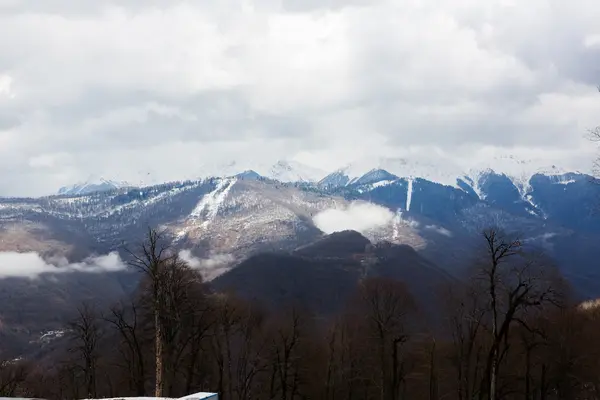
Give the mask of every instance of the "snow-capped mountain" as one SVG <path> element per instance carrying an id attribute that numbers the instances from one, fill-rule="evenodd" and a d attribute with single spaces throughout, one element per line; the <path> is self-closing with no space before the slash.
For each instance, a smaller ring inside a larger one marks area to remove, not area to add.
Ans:
<path id="1" fill-rule="evenodd" d="M 61 196 L 32 199 L 0 199 L 0 250 L 28 249 L 50 255 L 58 249 L 65 254 L 93 252 L 103 254 L 117 248 L 123 242 L 133 242 L 142 237 L 148 225 L 164 227 L 170 232 L 175 245 L 206 256 L 227 254 L 238 260 L 259 250 L 293 248 L 339 226 L 345 229 L 356 227 L 371 240 L 386 240 L 410 245 L 426 253 L 450 270 L 454 260 L 445 253 L 449 249 L 464 254 L 453 242 L 470 243 L 477 239 L 481 229 L 491 225 L 504 227 L 549 248 L 564 249 L 567 244 L 576 247 L 600 237 L 600 216 L 592 211 L 598 201 L 599 187 L 586 175 L 551 166 L 542 168 L 540 162 L 507 157 L 474 166 L 466 171 L 442 157 L 439 164 L 406 158 L 382 158 L 361 160 L 336 171 L 318 182 L 313 182 L 320 172 L 298 163 L 288 162 L 260 165 L 229 163 L 214 177 L 136 188 L 110 181 L 89 182 L 61 191 Z M 563 268 L 571 272 L 586 265 L 595 253 L 595 246 L 589 246 L 574 255 L 568 249 L 558 255 L 580 260 L 578 265 Z M 355 206 L 357 201 L 374 207 Z M 564 259 L 565 266 L 573 261 Z"/>
<path id="2" fill-rule="evenodd" d="M 524 199 L 525 199 L 531 190 L 530 182 L 532 177 L 536 175 L 553 176 L 561 176 L 569 172 L 576 172 L 576 170 L 550 164 L 543 160 L 537 159 L 522 159 L 512 155 L 500 155 L 484 161 L 476 163 L 469 168 L 468 172 L 465 176 L 467 181 L 471 184 L 476 193 L 481 194 L 480 187 L 481 183 L 489 174 L 503 175 L 510 179 Z"/>
<path id="3" fill-rule="evenodd" d="M 296 161 L 291 160 L 287 161 L 283 160 L 276 163 L 266 170 L 259 168 L 256 171 L 263 176 L 283 182 L 317 182 L 325 176 L 326 172 L 320 169 L 312 167 Z"/>
<path id="4" fill-rule="evenodd" d="M 327 173 L 321 169 L 315 168 L 293 160 L 280 160 L 273 164 L 257 162 L 241 162 L 235 161 L 213 164 L 205 164 L 189 179 L 201 179 L 221 177 L 225 178 L 240 175 L 250 176 L 251 174 L 283 182 L 303 182 L 308 183 L 317 182 L 324 177 Z M 157 179 L 157 173 L 138 171 L 131 181 L 136 183 L 106 179 L 100 176 L 90 176 L 86 181 L 58 189 L 58 195 L 81 195 L 96 192 L 110 191 L 115 189 L 153 186 L 162 184 Z"/>
<path id="5" fill-rule="evenodd" d="M 451 186 L 447 175 L 430 170 L 430 180 L 406 163 L 391 162 L 367 165 L 352 172 L 352 180 L 329 185 L 307 182 L 284 183 L 252 172 L 239 173 L 239 167 L 232 168 L 230 176 L 174 182 L 139 188 L 122 187 L 111 190 L 37 198 L 0 198 L 0 252 L 36 253 L 44 260 L 82 261 L 93 255 L 104 255 L 116 250 L 126 257 L 123 246 L 133 248 L 143 237 L 149 225 L 166 231 L 172 245 L 190 265 L 201 270 L 207 280 L 222 276 L 248 258 L 266 251 L 288 252 L 313 242 L 328 233 L 350 229 L 358 231 L 374 243 L 385 241 L 412 247 L 422 257 L 451 275 L 459 276 L 469 265 L 475 249 L 481 245 L 481 231 L 491 226 L 498 227 L 516 235 L 540 254 L 553 261 L 572 284 L 577 294 L 590 298 L 600 297 L 600 272 L 594 267 L 600 256 L 600 216 L 596 211 L 600 196 L 600 186 L 591 182 L 590 176 L 574 172 L 558 174 L 559 169 L 541 170 L 527 167 L 508 174 L 498 173 L 490 168 L 477 170 L 476 180 L 469 181 L 469 174 L 459 175 L 464 179 Z M 27 303 L 30 310 L 49 303 L 47 295 L 57 299 L 54 304 L 56 311 L 80 298 L 63 301 L 65 294 L 87 296 L 92 292 L 105 299 L 115 299 L 125 286 L 132 286 L 132 278 L 110 272 L 93 276 L 64 274 L 47 277 L 40 281 L 0 280 L 0 302 L 35 293 L 38 301 Z M 46 329 L 54 329 L 45 312 Z M 342 170 L 337 177 L 349 177 Z"/>
<path id="6" fill-rule="evenodd" d="M 581 174 L 574 169 L 556 166 L 539 159 L 522 159 L 512 155 L 500 155 L 481 161 L 470 162 L 466 161 L 461 165 L 439 154 L 434 161 L 427 161 L 421 157 L 383 158 L 367 158 L 358 160 L 334 171 L 319 181 L 319 185 L 324 188 L 333 188 L 345 186 L 362 185 L 369 183 L 376 186 L 388 184 L 398 179 L 404 179 L 410 182 L 419 179 L 467 191 L 475 194 L 482 200 L 486 200 L 486 194 L 482 187 L 490 184 L 491 177 L 505 177 L 518 191 L 522 201 L 529 203 L 535 208 L 531 201 L 531 181 L 534 176 L 539 175 L 553 177 L 556 181 L 569 172 L 574 172 Z"/>
<path id="7" fill-rule="evenodd" d="M 304 164 L 293 160 L 280 160 L 274 163 L 250 160 L 235 160 L 222 163 L 210 164 L 204 164 L 195 175 L 194 179 L 217 177 L 230 177 L 245 173 L 252 171 L 263 177 L 276 180 L 283 182 L 316 182 L 321 179 L 326 175 L 325 171 Z"/>
<path id="8" fill-rule="evenodd" d="M 83 195 L 98 192 L 109 191 L 132 186 L 128 182 L 122 181 L 117 181 L 106 179 L 100 176 L 90 176 L 86 181 L 75 184 L 71 186 L 62 187 L 58 190 L 58 194 L 70 196 L 75 195 Z"/>
<path id="9" fill-rule="evenodd" d="M 342 167 L 328 175 L 319 182 L 323 186 L 337 186 L 353 184 L 366 175 L 375 171 L 385 171 L 394 175 L 400 178 L 420 178 L 446 185 L 457 187 L 457 179 L 465 175 L 461 168 L 452 161 L 441 156 L 433 162 L 421 159 L 423 158 L 411 157 L 393 158 L 387 157 L 367 158 L 361 159 Z"/>

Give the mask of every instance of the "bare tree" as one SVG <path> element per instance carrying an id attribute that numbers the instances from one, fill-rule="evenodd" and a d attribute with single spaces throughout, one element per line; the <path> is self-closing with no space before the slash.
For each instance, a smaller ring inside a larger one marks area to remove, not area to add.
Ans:
<path id="1" fill-rule="evenodd" d="M 273 320 L 270 338 L 270 353 L 271 373 L 269 385 L 270 391 L 269 399 L 291 400 L 300 397 L 309 397 L 301 394 L 301 385 L 305 372 L 303 367 L 308 357 L 307 351 L 308 327 L 311 316 L 296 306 L 291 306 Z"/>
<path id="2" fill-rule="evenodd" d="M 143 327 L 139 307 L 134 300 L 127 304 L 123 303 L 111 307 L 109 315 L 104 319 L 114 327 L 121 340 L 122 353 L 134 391 L 137 396 L 143 396 L 145 393 L 146 371 L 145 365 Z"/>
<path id="3" fill-rule="evenodd" d="M 481 379 L 482 361 L 485 349 L 481 339 L 485 321 L 484 320 L 487 310 L 484 303 L 483 293 L 479 285 L 461 284 L 453 282 L 442 298 L 445 309 L 450 336 L 452 340 L 452 350 L 450 354 L 451 366 L 456 370 L 456 386 L 457 396 L 459 400 L 473 399 L 478 392 Z"/>
<path id="4" fill-rule="evenodd" d="M 13 397 L 18 394 L 18 391 L 25 382 L 29 374 L 30 368 L 29 364 L 20 360 L 8 361 L 0 362 L 0 396 Z"/>
<path id="5" fill-rule="evenodd" d="M 367 339 L 375 346 L 379 376 L 379 383 L 380 399 L 385 400 L 395 400 L 400 398 L 400 389 L 407 372 L 401 358 L 400 349 L 408 340 L 410 336 L 409 316 L 416 312 L 416 304 L 403 283 L 383 278 L 368 278 L 360 283 L 359 288 L 357 310 L 363 313 L 366 319 L 366 329 Z"/>
<path id="6" fill-rule="evenodd" d="M 98 359 L 100 355 L 99 348 L 99 344 L 102 334 L 99 315 L 95 308 L 87 303 L 83 303 L 77 310 L 77 317 L 68 324 L 71 336 L 75 345 L 71 350 L 78 354 L 83 363 L 82 369 L 83 371 L 86 394 L 90 398 L 96 397 L 96 371 Z"/>
<path id="7" fill-rule="evenodd" d="M 360 397 L 359 390 L 366 390 L 365 376 L 361 374 L 361 367 L 366 364 L 363 359 L 363 352 L 360 352 L 365 349 L 364 337 L 360 331 L 362 320 L 354 314 L 348 314 L 334 322 L 326 338 L 327 355 L 326 359 L 325 376 L 325 392 L 324 399 L 328 400 L 337 398 L 350 400 Z"/>
<path id="8" fill-rule="evenodd" d="M 541 307 L 554 301 L 557 295 L 554 277 L 550 268 L 538 263 L 539 259 L 534 259 L 524 251 L 521 241 L 509 238 L 495 229 L 488 229 L 483 234 L 486 246 L 486 254 L 488 261 L 480 271 L 480 277 L 486 289 L 491 321 L 491 345 L 487 355 L 486 368 L 488 379 L 488 392 L 490 400 L 497 400 L 497 389 L 498 371 L 502 358 L 507 350 L 506 344 L 511 327 L 515 324 L 526 326 L 526 322 L 523 318 L 526 311 L 532 308 Z"/>
<path id="9" fill-rule="evenodd" d="M 130 265 L 145 275 L 141 287 L 141 302 L 149 306 L 154 323 L 155 368 L 156 372 L 155 397 L 163 397 L 176 391 L 176 375 L 183 372 L 182 363 L 193 339 L 199 339 L 192 334 L 193 326 L 204 323 L 204 316 L 208 312 L 201 273 L 192 269 L 167 243 L 165 235 L 154 229 L 149 229 L 145 240 L 141 245 L 138 252 L 128 251 L 131 256 Z M 207 329 L 200 326 L 195 326 L 202 331 Z"/>
<path id="10" fill-rule="evenodd" d="M 161 319 L 163 318 L 162 312 L 163 308 L 162 302 L 165 296 L 164 281 L 164 274 L 167 264 L 172 263 L 177 256 L 164 241 L 164 234 L 155 229 L 149 228 L 145 239 L 137 252 L 126 248 L 131 258 L 129 265 L 143 274 L 147 281 L 149 286 L 150 299 L 153 313 L 155 334 L 154 340 L 155 344 L 155 397 L 163 397 L 164 391 L 164 361 L 163 336 Z"/>
<path id="11" fill-rule="evenodd" d="M 265 336 L 264 321 L 264 314 L 254 306 L 246 306 L 242 312 L 239 322 L 238 336 L 239 336 L 235 360 L 235 377 L 236 381 L 235 387 L 236 397 L 241 400 L 250 400 L 255 398 L 254 388 L 254 384 L 256 380 L 261 373 L 266 371 L 266 353 L 268 341 Z"/>
<path id="12" fill-rule="evenodd" d="M 162 275 L 162 298 L 160 302 L 161 309 L 160 314 L 160 321 L 163 344 L 163 355 L 166 362 L 164 384 L 167 391 L 166 395 L 173 395 L 175 391 L 176 375 L 182 372 L 182 364 L 184 360 L 184 356 L 189 349 L 192 340 L 199 339 L 208 328 L 207 316 L 209 309 L 206 299 L 201 274 L 197 271 L 192 270 L 185 262 L 177 257 L 172 257 L 167 263 Z"/>

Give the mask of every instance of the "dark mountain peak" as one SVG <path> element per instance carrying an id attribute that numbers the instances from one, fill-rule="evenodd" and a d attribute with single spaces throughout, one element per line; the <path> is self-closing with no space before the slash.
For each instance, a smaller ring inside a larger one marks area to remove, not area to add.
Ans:
<path id="1" fill-rule="evenodd" d="M 344 230 L 346 231 L 335 232 L 323 237 L 312 243 L 296 249 L 295 254 L 308 257 L 348 257 L 354 254 L 358 254 L 365 253 L 367 248 L 371 243 L 367 238 L 358 232 L 353 230 Z"/>
<path id="2" fill-rule="evenodd" d="M 344 186 L 349 183 L 350 180 L 347 174 L 344 170 L 339 170 L 334 172 L 333 172 L 328 175 L 318 182 L 318 187 L 337 187 Z"/>
<path id="3" fill-rule="evenodd" d="M 436 311 L 431 298 L 441 285 L 453 281 L 452 277 L 408 246 L 389 243 L 372 244 L 356 231 L 345 231 L 330 235 L 291 254 L 281 253 L 264 253 L 251 256 L 236 267 L 210 282 L 215 290 L 233 290 L 244 298 L 258 301 L 272 308 L 279 308 L 288 304 L 302 304 L 319 315 L 330 315 L 343 309 L 356 289 L 358 282 L 365 277 L 379 277 L 393 279 L 404 282 L 428 316 L 433 316 Z"/>

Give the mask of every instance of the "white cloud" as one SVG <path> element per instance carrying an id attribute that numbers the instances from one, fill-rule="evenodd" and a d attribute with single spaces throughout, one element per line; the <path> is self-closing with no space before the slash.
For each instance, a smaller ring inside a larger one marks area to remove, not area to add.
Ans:
<path id="1" fill-rule="evenodd" d="M 313 218 L 313 222 L 317 228 L 327 234 L 347 230 L 354 230 L 362 233 L 366 233 L 370 230 L 388 225 L 393 221 L 395 214 L 387 208 L 370 203 L 362 202 L 352 202 L 346 208 L 338 209 L 328 209 L 316 214 Z"/>
<path id="2" fill-rule="evenodd" d="M 123 270 L 127 267 L 116 252 L 112 252 L 107 255 L 90 257 L 78 263 L 70 263 L 66 258 L 62 257 L 51 259 L 44 259 L 38 253 L 32 252 L 23 253 L 13 252 L 0 252 L 0 278 L 16 277 L 25 278 L 36 278 L 44 274 L 59 274 L 75 272 L 94 273 L 114 272 Z"/>
<path id="3" fill-rule="evenodd" d="M 209 281 L 230 270 L 235 259 L 231 254 L 213 254 L 208 257 L 210 258 L 201 259 L 193 255 L 191 251 L 186 249 L 179 252 L 179 256 L 192 268 L 200 271 L 204 280 Z"/>
<path id="4" fill-rule="evenodd" d="M 91 2 L 72 0 L 0 0 L 0 170 L 12 172 L 0 175 L 0 195 L 43 195 L 95 173 L 119 180 L 135 180 L 135 173 L 156 169 L 157 156 L 164 161 L 156 172 L 158 180 L 189 178 L 202 173 L 202 162 L 226 162 L 233 158 L 271 159 L 301 157 L 321 168 L 335 168 L 362 154 L 396 153 L 416 146 L 431 154 L 437 147 L 456 159 L 474 158 L 483 147 L 545 153 L 559 164 L 563 155 L 580 154 L 589 144 L 585 139 L 586 130 L 598 123 L 600 97 L 597 93 L 600 27 L 596 20 L 600 6 L 595 0 L 510 2 L 506 0 L 330 0 L 256 0 L 198 1 L 134 0 Z M 581 167 L 592 166 L 592 161 L 579 156 Z"/>

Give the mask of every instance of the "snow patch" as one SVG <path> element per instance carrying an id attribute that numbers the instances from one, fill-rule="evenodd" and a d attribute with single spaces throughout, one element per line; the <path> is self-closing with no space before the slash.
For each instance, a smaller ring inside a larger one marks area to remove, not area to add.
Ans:
<path id="1" fill-rule="evenodd" d="M 104 177 L 92 175 L 86 181 L 75 184 L 74 185 L 60 188 L 58 192 L 59 195 L 78 196 L 97 192 L 114 190 L 131 186 L 128 182 L 122 181 L 123 182 L 106 179 Z"/>
<path id="2" fill-rule="evenodd" d="M 396 181 L 392 180 L 384 180 L 372 184 L 371 187 L 371 189 L 375 189 L 375 188 L 387 186 L 394 183 Z"/>
<path id="3" fill-rule="evenodd" d="M 408 179 L 407 197 L 406 202 L 406 211 L 410 211 L 411 201 L 412 203 L 413 185 L 413 181 L 412 179 Z"/>
<path id="4" fill-rule="evenodd" d="M 259 173 L 264 176 L 283 182 L 317 182 L 325 176 L 327 172 L 295 161 L 290 161 L 280 160 L 269 168 L 257 167 Z"/>
<path id="5" fill-rule="evenodd" d="M 440 234 L 444 236 L 451 237 L 453 236 L 452 232 L 445 228 L 435 225 L 431 224 L 433 225 L 427 225 L 426 224 L 425 229 L 431 230 Z"/>
<path id="6" fill-rule="evenodd" d="M 414 229 L 418 228 L 421 225 L 413 219 L 407 218 L 405 220 L 403 212 L 400 207 L 396 212 L 393 219 L 392 224 L 393 222 L 392 231 L 392 240 L 396 242 L 400 241 L 401 238 L 400 235 L 401 230 L 400 229 L 401 226 L 408 227 Z"/>
<path id="7" fill-rule="evenodd" d="M 220 208 L 227 197 L 232 187 L 233 187 L 237 180 L 236 178 L 231 178 L 227 179 L 221 179 L 214 191 L 205 195 L 190 214 L 191 219 L 196 219 L 201 218 L 204 214 L 205 218 L 202 224 L 202 228 L 206 228 L 216 217 Z"/>
<path id="8" fill-rule="evenodd" d="M 337 170 L 328 176 L 347 176 L 349 180 L 346 185 L 352 184 L 371 171 L 376 170 L 383 170 L 396 176 L 402 178 L 412 178 L 417 177 L 437 183 L 458 188 L 457 178 L 465 174 L 454 162 L 447 158 L 441 156 L 430 162 L 420 157 L 416 157 L 411 154 L 401 158 L 379 157 L 374 158 L 370 157 L 357 160 Z"/>

